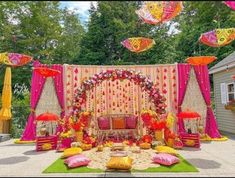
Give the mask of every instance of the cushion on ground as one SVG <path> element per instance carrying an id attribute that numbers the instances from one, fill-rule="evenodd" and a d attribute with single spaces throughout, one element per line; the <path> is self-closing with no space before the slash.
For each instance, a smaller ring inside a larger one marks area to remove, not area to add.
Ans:
<path id="1" fill-rule="evenodd" d="M 66 158 L 76 155 L 80 154 L 82 151 L 82 149 L 78 147 L 71 147 L 73 148 L 68 148 L 64 150 L 64 152 L 62 156 L 62 158 Z"/>
<path id="2" fill-rule="evenodd" d="M 80 155 L 76 155 L 68 158 L 63 162 L 68 165 L 69 168 L 73 168 L 83 166 L 87 166 L 91 160 L 85 156 L 81 154 Z"/>
<path id="3" fill-rule="evenodd" d="M 158 153 L 166 153 L 174 155 L 178 155 L 178 152 L 173 148 L 166 146 L 159 146 L 155 147 L 155 148 Z"/>
<path id="4" fill-rule="evenodd" d="M 130 157 L 126 156 L 127 157 L 111 157 L 106 166 L 109 169 L 126 170 L 130 170 L 132 167 L 132 161 L 133 161 Z"/>
<path id="5" fill-rule="evenodd" d="M 153 162 L 156 163 L 164 165 L 169 166 L 173 164 L 178 163 L 180 161 L 178 157 L 177 159 L 177 157 L 170 154 L 164 153 L 158 153 L 160 154 L 155 154 L 153 157 Z"/>

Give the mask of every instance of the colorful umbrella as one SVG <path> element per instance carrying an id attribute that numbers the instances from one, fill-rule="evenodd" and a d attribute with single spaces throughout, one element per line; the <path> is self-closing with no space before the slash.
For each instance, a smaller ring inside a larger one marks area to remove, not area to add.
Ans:
<path id="1" fill-rule="evenodd" d="M 225 4 L 233 10 L 235 10 L 235 1 L 224 1 L 223 3 Z"/>
<path id="2" fill-rule="evenodd" d="M 189 111 L 185 111 L 180 113 L 177 115 L 178 118 L 185 119 L 187 118 L 188 119 L 200 118 L 201 116 L 196 112 Z"/>
<path id="3" fill-rule="evenodd" d="M 30 56 L 22 54 L 16 53 L 10 53 L 4 52 L 6 53 L 0 53 L 0 63 L 1 63 L 12 66 L 16 67 L 25 65 L 31 61 L 32 61 L 33 58 Z"/>
<path id="4" fill-rule="evenodd" d="M 43 113 L 39 115 L 36 119 L 38 121 L 58 121 L 59 120 L 59 116 L 57 116 L 57 115 L 52 113 L 46 112 L 47 113 Z"/>
<path id="5" fill-rule="evenodd" d="M 183 8 L 183 4 L 182 1 L 152 1 L 148 2 L 145 2 L 143 6 L 138 10 L 136 12 L 140 19 L 142 19 L 145 23 L 152 24 L 154 25 L 158 23 L 162 23 L 170 20 L 176 16 L 181 12 Z"/>
<path id="6" fill-rule="evenodd" d="M 11 119 L 12 115 L 11 110 L 11 100 L 12 96 L 11 83 L 11 69 L 12 68 L 8 67 L 6 69 L 4 80 L 4 84 L 2 94 L 2 107 L 0 111 L 0 120 L 7 120 Z"/>
<path id="7" fill-rule="evenodd" d="M 207 65 L 212 62 L 216 59 L 218 59 L 214 56 L 196 56 L 194 57 L 190 57 L 186 59 L 186 63 L 187 62 L 192 65 Z"/>
<path id="8" fill-rule="evenodd" d="M 201 34 L 199 41 L 204 44 L 213 47 L 217 47 L 224 46 L 232 42 L 235 38 L 235 28 L 228 28 L 226 29 L 217 29 Z"/>
<path id="9" fill-rule="evenodd" d="M 128 49 L 133 52 L 139 53 L 147 50 L 151 48 L 155 43 L 156 42 L 152 39 L 141 37 L 135 37 L 133 38 L 129 38 L 121 42 L 122 45 Z"/>
<path id="10" fill-rule="evenodd" d="M 34 68 L 34 72 L 35 71 L 41 75 L 45 77 L 50 77 L 55 76 L 61 72 L 58 70 L 48 68 L 44 67 L 36 67 L 38 68 Z"/>

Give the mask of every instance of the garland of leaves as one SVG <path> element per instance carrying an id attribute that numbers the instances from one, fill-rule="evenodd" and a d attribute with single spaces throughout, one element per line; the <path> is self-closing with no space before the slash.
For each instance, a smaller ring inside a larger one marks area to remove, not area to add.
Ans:
<path id="1" fill-rule="evenodd" d="M 156 88 L 153 83 L 149 78 L 144 76 L 141 72 L 135 72 L 137 71 L 126 69 L 128 70 L 116 69 L 115 70 L 111 70 L 103 71 L 95 75 L 82 83 L 80 88 L 75 91 L 74 103 L 73 108 L 72 115 L 77 116 L 78 116 L 86 102 L 86 91 L 90 90 L 96 86 L 97 86 L 105 80 L 111 80 L 111 81 L 128 79 L 129 80 L 140 86 L 142 91 L 146 91 L 149 95 L 150 100 L 153 102 L 156 108 L 156 112 L 160 114 L 162 114 L 166 113 L 165 108 L 166 108 L 166 104 L 165 103 L 166 99 L 161 93 L 160 95 L 159 89 Z"/>

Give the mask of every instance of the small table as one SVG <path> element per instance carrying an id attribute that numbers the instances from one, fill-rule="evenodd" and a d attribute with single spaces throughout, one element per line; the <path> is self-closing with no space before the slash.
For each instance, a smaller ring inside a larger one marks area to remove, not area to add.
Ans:
<path id="1" fill-rule="evenodd" d="M 185 133 L 180 133 L 180 138 L 182 141 L 184 146 L 189 147 L 201 148 L 200 147 L 200 134 L 198 133 L 191 133 L 193 134 Z"/>
<path id="2" fill-rule="evenodd" d="M 51 136 L 40 136 L 36 137 L 36 151 L 40 151 L 55 150 L 57 147 L 57 143 L 58 137 L 55 135 Z"/>

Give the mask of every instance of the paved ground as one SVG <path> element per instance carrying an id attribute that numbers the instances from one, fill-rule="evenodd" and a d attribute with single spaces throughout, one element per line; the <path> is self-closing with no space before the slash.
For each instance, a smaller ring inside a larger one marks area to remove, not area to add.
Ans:
<path id="1" fill-rule="evenodd" d="M 61 154 L 54 151 L 42 152 L 35 152 L 35 144 L 27 145 L 17 145 L 13 143 L 13 140 L 6 141 L 0 143 L 0 176 L 15 176 L 19 177 L 24 176 L 24 177 L 31 176 L 57 176 L 67 177 L 71 176 L 82 177 L 128 177 L 142 177 L 146 176 L 151 177 L 165 177 L 169 176 L 192 177 L 203 177 L 207 176 L 218 177 L 228 177 L 235 176 L 235 137 L 229 136 L 229 140 L 224 142 L 220 142 L 202 143 L 201 150 L 190 149 L 186 149 L 179 151 L 181 155 L 189 161 L 193 165 L 198 168 L 199 172 L 197 173 L 140 173 L 136 174 L 122 173 L 114 173 L 92 174 L 79 174 L 75 173 L 71 174 L 42 174 L 42 171 L 46 168 L 58 158 Z"/>

